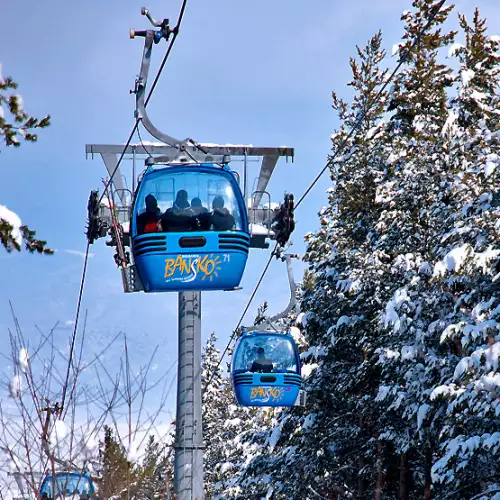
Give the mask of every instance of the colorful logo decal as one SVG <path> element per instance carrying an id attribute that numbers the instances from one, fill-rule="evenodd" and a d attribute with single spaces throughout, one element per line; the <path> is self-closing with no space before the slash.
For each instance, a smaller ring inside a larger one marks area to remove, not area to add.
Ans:
<path id="1" fill-rule="evenodd" d="M 169 258 L 165 260 L 165 278 L 167 282 L 178 281 L 187 283 L 196 280 L 200 275 L 202 280 L 210 279 L 210 281 L 218 277 L 218 273 L 222 268 L 221 256 L 211 254 L 202 256 L 198 255 L 179 255 L 175 258 Z M 230 254 L 224 254 L 224 262 L 230 262 Z"/>
<path id="2" fill-rule="evenodd" d="M 258 386 L 252 388 L 250 398 L 251 401 L 256 402 L 266 403 L 270 401 L 275 402 L 279 402 L 284 396 L 284 388 L 280 387 Z"/>

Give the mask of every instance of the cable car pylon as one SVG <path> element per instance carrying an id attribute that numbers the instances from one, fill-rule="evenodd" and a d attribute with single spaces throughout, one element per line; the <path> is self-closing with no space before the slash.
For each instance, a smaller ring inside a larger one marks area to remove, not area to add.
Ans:
<path id="1" fill-rule="evenodd" d="M 112 237 L 106 244 L 116 248 L 115 262 L 121 270 L 125 292 L 178 292 L 179 328 L 177 402 L 174 479 L 177 500 L 202 500 L 204 496 L 201 379 L 201 290 L 237 290 L 244 271 L 250 248 L 268 249 L 270 239 L 284 247 L 294 227 L 292 194 L 286 195 L 284 204 L 273 203 L 266 187 L 280 157 L 293 158 L 294 149 L 286 147 L 258 147 L 247 145 L 223 145 L 199 143 L 190 138 L 180 140 L 161 131 L 150 120 L 146 108 L 150 96 L 145 99 L 152 50 L 155 44 L 171 39 L 165 59 L 179 30 L 170 28 L 168 20 L 156 21 L 145 7 L 141 12 L 148 19 L 155 29 L 140 31 L 131 30 L 131 38 L 144 37 L 145 41 L 140 73 L 133 91 L 136 97 L 135 131 L 142 125 L 159 143 L 132 144 L 130 137 L 126 145 L 92 144 L 86 146 L 86 155 L 100 154 L 110 177 L 101 196 L 93 190 L 89 200 L 87 237 L 90 244 L 107 234 Z M 250 165 L 255 157 L 262 158 L 255 191 L 250 193 Z M 119 168 L 131 160 L 131 183 Z M 137 160 L 145 159 L 145 170 L 137 177 Z M 230 169 L 229 162 L 240 162 L 243 168 Z"/>

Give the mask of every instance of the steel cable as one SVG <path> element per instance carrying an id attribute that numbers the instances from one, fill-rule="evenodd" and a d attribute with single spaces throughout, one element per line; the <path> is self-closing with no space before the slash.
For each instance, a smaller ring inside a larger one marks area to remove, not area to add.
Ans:
<path id="1" fill-rule="evenodd" d="M 334 153 L 297 202 L 295 206 L 296 210 L 302 202 L 325 172 L 336 161 L 340 154 L 345 148 L 348 142 L 366 117 L 394 77 L 395 77 L 401 67 L 407 60 L 410 53 L 419 42 L 424 34 L 430 26 L 436 16 L 439 12 L 446 1 L 447 0 L 441 0 L 440 4 L 438 4 L 420 33 L 415 38 L 413 42 L 400 59 L 396 67 L 370 103 L 357 119 L 355 123 L 346 137 L 336 149 Z"/>
<path id="2" fill-rule="evenodd" d="M 297 209 L 319 180 L 328 168 L 333 165 L 345 148 L 348 142 L 371 110 L 373 106 L 378 100 L 389 84 L 396 75 L 401 67 L 407 60 L 410 53 L 420 41 L 425 33 L 444 4 L 447 0 L 441 0 L 429 17 L 428 21 L 406 51 L 401 57 L 396 67 L 392 72 L 384 84 L 364 111 L 357 119 L 346 137 L 336 149 L 334 153 L 330 158 L 299 199 L 295 205 L 295 210 Z M 222 354 L 219 362 L 204 390 L 208 388 L 232 342 L 245 316 L 268 269 L 275 251 L 273 251 L 267 264 L 260 278 L 245 307 L 244 311 L 225 348 Z"/>
<path id="3" fill-rule="evenodd" d="M 86 275 L 88 260 L 90 246 L 90 242 L 88 240 L 84 259 L 84 263 L 77 304 L 74 327 L 71 339 L 70 351 L 69 356 L 68 364 L 66 373 L 65 382 L 63 386 L 62 398 L 61 403 L 61 411 L 59 415 L 62 417 L 66 396 L 69 380 L 70 372 L 72 364 L 74 348 L 76 340 L 76 336 L 83 293 Z"/>
<path id="4" fill-rule="evenodd" d="M 90 243 L 88 240 L 85 254 L 84 263 L 77 304 L 75 323 L 71 339 L 71 343 L 65 382 L 63 387 L 61 407 L 64 408 L 71 368 L 73 360 L 73 356 L 82 299 L 87 269 Z M 175 28 L 172 31 L 173 35 L 156 75 L 154 79 L 145 102 L 146 107 L 150 100 L 168 59 L 179 32 L 187 4 L 187 0 L 183 0 Z M 130 134 L 117 163 L 108 181 L 98 202 L 98 206 L 101 203 L 120 165 L 134 135 L 141 119 L 137 118 Z M 60 413 L 62 419 L 62 410 Z"/>
<path id="5" fill-rule="evenodd" d="M 212 374 L 202 391 L 204 393 L 209 386 L 214 377 L 218 370 L 222 362 L 225 355 L 229 349 L 234 339 L 237 334 L 243 320 L 258 290 L 270 266 L 272 260 L 274 256 L 278 245 L 276 244 L 274 249 L 271 253 L 269 258 L 259 279 L 255 287 L 237 324 L 223 352 L 220 357 L 219 361 Z"/>

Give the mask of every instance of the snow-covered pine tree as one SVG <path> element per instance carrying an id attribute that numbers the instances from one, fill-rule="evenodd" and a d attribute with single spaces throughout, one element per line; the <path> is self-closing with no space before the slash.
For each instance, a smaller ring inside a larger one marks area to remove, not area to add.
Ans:
<path id="1" fill-rule="evenodd" d="M 320 212 L 321 231 L 306 236 L 308 250 L 305 257 L 314 275 L 314 287 L 305 289 L 302 307 L 307 312 L 307 339 L 312 348 L 302 358 L 319 366 L 312 374 L 308 389 L 310 413 L 303 422 L 301 431 L 308 478 L 301 486 L 303 495 L 313 496 L 310 487 L 321 494 L 332 492 L 336 498 L 372 498 L 377 478 L 377 463 L 373 459 L 379 452 L 375 438 L 377 415 L 372 412 L 369 402 L 377 387 L 377 370 L 370 361 L 378 342 L 375 328 L 380 301 L 388 294 L 378 276 L 386 268 L 391 256 L 376 250 L 377 234 L 375 224 L 380 212 L 376 197 L 376 186 L 383 182 L 386 166 L 385 144 L 387 140 L 385 125 L 381 120 L 388 96 L 383 92 L 375 99 L 387 77 L 381 66 L 385 53 L 381 48 L 381 34 L 377 33 L 361 51 L 358 47 L 358 61 L 351 59 L 353 78 L 350 84 L 356 91 L 350 108 L 334 95 L 334 106 L 344 124 L 333 137 L 333 151 L 342 143 L 347 132 L 359 119 L 360 115 L 370 109 L 354 136 L 348 153 L 336 163 L 331 173 L 336 186 L 330 190 L 329 205 Z M 318 253 L 318 241 L 322 243 Z"/>
<path id="2" fill-rule="evenodd" d="M 350 107 L 334 93 L 333 100 L 334 106 L 344 124 L 332 138 L 335 149 L 346 140 L 348 130 L 366 112 L 359 130 L 349 141 L 349 154 L 336 163 L 332 176 L 336 179 L 337 196 L 330 194 L 330 205 L 321 211 L 321 230 L 315 235 L 308 235 L 308 252 L 306 257 L 311 267 L 303 288 L 303 304 L 308 313 L 298 318 L 299 327 L 307 329 L 306 339 L 298 339 L 302 347 L 303 372 L 308 399 L 308 408 L 260 409 L 247 424 L 247 429 L 237 437 L 237 449 L 241 449 L 243 460 L 235 477 L 224 492 L 224 498 L 342 498 L 353 498 L 364 488 L 364 480 L 358 480 L 358 474 L 369 476 L 370 462 L 361 465 L 356 450 L 370 445 L 364 428 L 362 412 L 356 407 L 361 393 L 375 391 L 369 369 L 365 367 L 365 358 L 370 349 L 368 342 L 374 298 L 373 280 L 367 278 L 364 292 L 359 296 L 363 287 L 359 279 L 362 270 L 369 264 L 371 257 L 370 243 L 372 235 L 367 231 L 376 215 L 374 183 L 384 172 L 383 149 L 377 145 L 384 128 L 373 128 L 383 113 L 387 95 L 382 93 L 379 101 L 374 99 L 386 79 L 386 72 L 380 68 L 384 56 L 378 32 L 351 62 L 353 78 L 350 83 L 355 92 L 354 102 Z M 349 240 L 353 234 L 356 248 Z M 291 327 L 290 321 L 282 326 Z M 354 303 L 357 296 L 359 304 Z"/>
<path id="3" fill-rule="evenodd" d="M 459 57 L 461 67 L 457 76 L 438 60 L 443 50 L 453 42 L 456 32 L 442 32 L 452 7 L 446 7 L 434 16 L 439 1 L 414 0 L 413 11 L 403 13 L 405 32 L 398 51 L 409 56 L 391 91 L 388 107 L 393 114 L 388 124 L 375 109 L 372 123 L 364 124 L 348 144 L 348 152 L 331 172 L 336 184 L 330 193 L 329 204 L 320 214 L 321 230 L 307 236 L 310 270 L 304 288 L 302 319 L 311 348 L 303 354 L 309 405 L 305 415 L 296 414 L 297 409 L 259 415 L 253 421 L 254 427 L 239 437 L 248 458 L 225 496 L 257 498 L 268 485 L 267 498 L 452 498 L 493 498 L 498 488 L 498 455 L 500 447 L 498 389 L 499 329 L 500 303 L 496 294 L 500 277 L 500 251 L 497 239 L 498 201 L 495 187 L 498 181 L 498 37 L 486 37 L 484 22 L 476 14 L 470 26 L 463 16 L 459 19 L 466 38 L 464 47 L 453 45 L 449 52 Z M 361 84 L 351 108 L 334 94 L 334 105 L 345 125 L 333 136 L 334 146 L 342 143 L 351 124 L 358 121 L 362 102 L 366 105 L 369 85 Z M 406 51 L 432 16 L 434 20 L 411 54 Z M 456 83 L 459 87 L 457 98 L 448 99 Z M 385 78 L 378 69 L 379 82 L 371 87 L 377 90 Z M 353 81 L 362 81 L 353 67 Z"/>
<path id="4" fill-rule="evenodd" d="M 435 418 L 437 412 L 429 412 L 429 393 L 446 371 L 446 351 L 440 349 L 439 338 L 429 333 L 429 325 L 440 318 L 450 298 L 434 291 L 429 283 L 430 261 L 435 260 L 436 242 L 440 239 L 449 209 L 445 195 L 450 178 L 447 149 L 441 133 L 446 121 L 447 91 L 453 81 L 451 69 L 439 62 L 443 50 L 454 41 L 455 31 L 443 32 L 443 26 L 453 6 L 443 8 L 435 15 L 439 2 L 432 0 L 414 0 L 413 10 L 403 13 L 404 33 L 398 49 L 405 62 L 394 83 L 388 108 L 393 114 L 386 128 L 387 165 L 384 178 L 377 188 L 377 203 L 381 212 L 376 225 L 376 251 L 388 256 L 386 269 L 379 269 L 378 283 L 385 289 L 385 296 L 379 307 L 380 327 L 375 362 L 382 374 L 374 413 L 379 415 L 376 434 L 381 447 L 382 462 L 388 465 L 379 477 L 377 485 L 380 492 L 397 494 L 403 499 L 415 494 L 431 495 L 431 467 L 439 434 L 439 423 Z M 423 36 L 419 36 L 426 25 L 427 29 Z M 410 52 L 414 40 L 419 40 Z"/>
<path id="5" fill-rule="evenodd" d="M 204 410 L 205 466 L 205 481 L 207 498 L 221 499 L 232 498 L 260 498 L 269 492 L 273 458 L 266 453 L 274 426 L 280 426 L 275 416 L 280 414 L 280 410 L 238 407 L 229 378 L 223 374 L 218 364 L 220 354 L 215 346 L 216 338 L 213 333 L 207 342 L 203 356 L 203 380 L 210 380 L 211 374 L 215 374 L 211 383 L 203 394 Z M 279 437 L 275 434 L 274 440 Z"/>
<path id="6" fill-rule="evenodd" d="M 448 230 L 439 241 L 438 260 L 434 266 L 433 279 L 441 293 L 450 296 L 450 305 L 445 316 L 435 328 L 450 353 L 450 370 L 429 397 L 437 407 L 440 403 L 445 416 L 440 438 L 441 444 L 440 458 L 433 466 L 433 478 L 439 494 L 454 494 L 463 497 L 491 498 L 500 491 L 500 477 L 498 473 L 500 460 L 500 372 L 498 363 L 500 352 L 500 300 L 497 281 L 500 268 L 500 244 L 498 232 L 500 205 L 498 196 L 500 149 L 499 93 L 500 89 L 500 37 L 486 35 L 486 22 L 476 9 L 471 24 L 463 15 L 459 16 L 465 44 L 454 44 L 449 54 L 458 58 L 460 67 L 455 79 L 458 85 L 457 96 L 453 99 L 444 133 L 448 137 L 453 178 L 448 190 L 450 210 L 446 226 Z"/>
<path id="7" fill-rule="evenodd" d="M 400 457 L 398 497 L 406 498 L 423 493 L 428 498 L 457 494 L 457 478 L 460 477 L 458 494 L 471 495 L 494 488 L 497 481 L 493 472 L 498 464 L 498 439 L 490 428 L 497 422 L 491 393 L 498 367 L 495 348 L 498 337 L 494 312 L 497 302 L 492 295 L 491 280 L 498 255 L 494 222 L 498 218 L 492 203 L 491 184 L 480 182 L 496 170 L 497 114 L 486 104 L 496 101 L 491 88 L 498 89 L 498 83 L 493 81 L 498 71 L 495 56 L 497 39 L 484 39 L 483 48 L 479 48 L 483 26 L 477 15 L 471 28 L 462 27 L 469 32 L 464 50 L 454 47 L 452 51 L 463 55 L 472 66 L 461 70 L 462 87 L 450 114 L 443 112 L 448 86 L 457 79 L 442 65 L 431 66 L 437 61 L 438 49 L 450 45 L 455 33 L 442 33 L 439 28 L 450 8 L 437 17 L 428 38 L 424 36 L 397 81 L 391 103 L 395 112 L 389 129 L 391 141 L 386 143 L 391 153 L 386 179 L 377 189 L 377 198 L 383 209 L 377 225 L 377 248 L 393 256 L 389 273 L 380 272 L 379 280 L 393 296 L 382 304 L 380 345 L 377 353 L 382 379 L 377 397 L 380 415 L 378 441 L 384 443 L 386 470 L 378 485 L 387 494 L 391 493 L 391 461 L 387 462 L 387 450 Z M 422 25 L 432 8 L 432 2 L 414 2 L 417 12 L 403 14 L 407 33 L 418 32 L 413 26 Z M 466 90 L 474 76 L 472 67 L 479 71 L 477 86 L 483 84 L 482 90 Z M 448 396 L 455 403 L 447 407 L 438 401 L 440 393 Z M 455 387 L 460 380 L 467 390 Z M 437 446 L 441 438 L 445 441 L 441 449 Z M 465 357 L 457 365 L 457 355 Z"/>
<path id="8" fill-rule="evenodd" d="M 441 132 L 447 117 L 446 107 L 447 97 L 446 91 L 452 82 L 451 69 L 438 62 L 440 50 L 453 42 L 455 32 L 442 33 L 442 27 L 453 7 L 444 7 L 433 17 L 440 0 L 413 0 L 414 11 L 403 12 L 404 33 L 398 49 L 401 57 L 406 61 L 393 84 L 387 110 L 393 113 L 386 127 L 387 137 L 386 146 L 389 156 L 385 179 L 377 188 L 377 197 L 382 213 L 376 228 L 380 233 L 378 248 L 387 249 L 394 256 L 429 248 L 434 244 L 430 237 L 434 228 L 428 227 L 436 218 L 433 214 L 437 208 L 431 201 L 438 200 L 441 189 L 442 174 L 447 165 L 443 159 L 443 146 L 440 140 Z M 433 19 L 423 36 L 419 37 L 431 17 Z M 410 50 L 415 40 L 420 41 Z"/>
<path id="9" fill-rule="evenodd" d="M 40 119 L 29 116 L 24 109 L 24 102 L 21 95 L 13 92 L 18 86 L 12 77 L 2 77 L 2 66 L 0 62 L 0 140 L 7 146 L 19 147 L 22 140 L 29 142 L 36 142 L 37 134 L 33 133 L 33 129 L 44 128 L 50 125 L 50 115 Z M 21 250 L 23 243 L 28 252 L 51 254 L 54 252 L 46 247 L 46 242 L 35 238 L 36 232 L 21 224 L 19 217 L 5 206 L 0 205 L 0 244 L 8 251 Z"/>
<path id="10" fill-rule="evenodd" d="M 203 433 L 205 446 L 204 459 L 204 475 L 205 489 L 209 499 L 213 496 L 216 484 L 219 480 L 220 468 L 223 462 L 223 448 L 228 445 L 223 429 L 223 423 L 227 418 L 230 404 L 235 402 L 229 400 L 227 392 L 227 382 L 224 378 L 219 362 L 220 352 L 216 347 L 217 338 L 213 331 L 206 343 L 202 356 L 203 420 Z"/>

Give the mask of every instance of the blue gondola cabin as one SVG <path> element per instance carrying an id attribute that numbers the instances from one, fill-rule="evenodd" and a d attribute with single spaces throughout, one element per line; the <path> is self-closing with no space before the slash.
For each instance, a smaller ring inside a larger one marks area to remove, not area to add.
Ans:
<path id="1" fill-rule="evenodd" d="M 231 374 L 234 391 L 238 403 L 243 406 L 294 406 L 300 391 L 302 381 L 300 361 L 298 350 L 290 334 L 286 334 L 263 332 L 244 333 L 237 343 L 233 357 Z"/>
<path id="2" fill-rule="evenodd" d="M 83 500 L 96 499 L 96 490 L 90 477 L 87 473 L 69 472 L 59 472 L 54 475 L 48 475 L 45 477 L 40 490 L 40 498 L 43 500 L 51 500 L 71 498 L 77 500 Z"/>
<path id="3" fill-rule="evenodd" d="M 247 215 L 243 197 L 234 173 L 226 166 L 222 167 L 212 164 L 175 164 L 160 168 L 149 167 L 142 178 L 134 200 L 132 223 L 132 251 L 137 271 L 146 292 L 198 290 L 231 290 L 238 287 L 246 265 L 250 244 Z"/>

